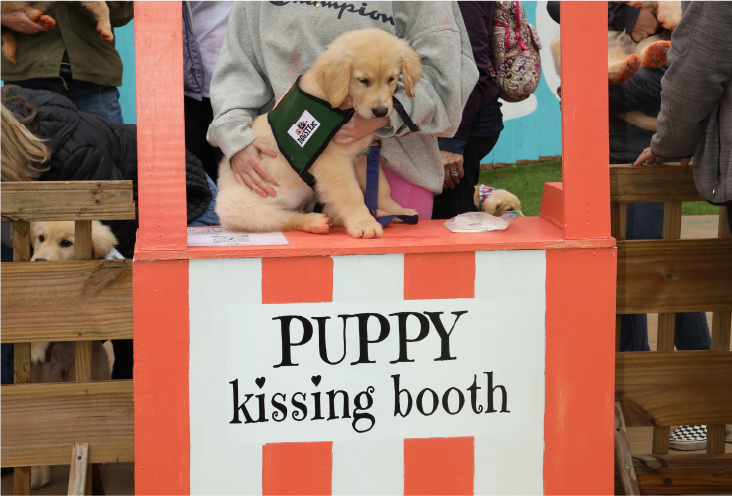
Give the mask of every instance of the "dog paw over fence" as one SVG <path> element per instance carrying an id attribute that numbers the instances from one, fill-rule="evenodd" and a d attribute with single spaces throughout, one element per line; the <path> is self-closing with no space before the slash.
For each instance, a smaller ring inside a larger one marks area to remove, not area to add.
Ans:
<path id="1" fill-rule="evenodd" d="M 92 341 L 132 338 L 132 264 L 130 260 L 92 260 L 92 221 L 135 219 L 132 181 L 87 181 L 82 182 L 30 182 L 2 183 L 2 222 L 13 222 L 13 263 L 2 263 L 2 343 L 14 343 L 14 384 L 0 387 L 1 404 L 2 467 L 15 467 L 14 478 L 15 494 L 30 494 L 31 466 L 71 464 L 69 494 L 91 494 L 92 474 L 95 484 L 100 481 L 98 468 L 87 464 L 134 461 L 133 381 L 129 380 L 117 381 L 92 381 Z M 30 223 L 37 221 L 75 221 L 75 261 L 30 263 Z M 76 382 L 31 383 L 31 342 L 75 341 Z"/>

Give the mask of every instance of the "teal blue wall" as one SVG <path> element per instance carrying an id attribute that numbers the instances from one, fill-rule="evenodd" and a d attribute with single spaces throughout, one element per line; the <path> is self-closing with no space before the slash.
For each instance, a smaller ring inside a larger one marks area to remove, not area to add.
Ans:
<path id="1" fill-rule="evenodd" d="M 503 107 L 505 127 L 495 148 L 482 162 L 487 163 L 514 163 L 521 160 L 536 160 L 540 157 L 561 155 L 561 131 L 560 112 L 556 90 L 559 85 L 559 79 L 554 68 L 548 45 L 559 35 L 559 27 L 546 14 L 546 1 L 524 3 L 528 21 L 537 28 L 542 42 L 542 83 L 530 100 L 517 104 L 505 103 Z M 120 89 L 123 116 L 126 123 L 136 123 L 135 69 L 134 64 L 134 21 L 125 26 L 115 29 L 118 50 L 124 63 L 123 85 Z"/>

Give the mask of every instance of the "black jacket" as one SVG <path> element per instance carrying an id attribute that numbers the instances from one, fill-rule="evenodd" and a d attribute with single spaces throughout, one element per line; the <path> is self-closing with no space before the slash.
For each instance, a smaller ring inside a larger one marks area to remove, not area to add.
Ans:
<path id="1" fill-rule="evenodd" d="M 667 64 L 658 69 L 642 68 L 631 77 L 625 84 L 609 85 L 609 108 L 610 116 L 609 125 L 610 163 L 631 163 L 635 161 L 645 148 L 649 147 L 654 131 L 646 130 L 628 123 L 614 114 L 630 112 L 640 112 L 651 117 L 657 117 L 660 111 L 661 97 L 661 80 L 667 69 Z"/>
<path id="2" fill-rule="evenodd" d="M 137 159 L 136 126 L 114 123 L 88 113 L 78 111 L 73 102 L 61 95 L 51 92 L 16 88 L 7 88 L 4 96 L 23 95 L 31 105 L 37 109 L 36 118 L 26 126 L 36 135 L 47 140 L 46 144 L 51 151 L 50 168 L 40 176 L 39 181 L 133 180 L 134 185 L 134 200 L 137 205 Z M 197 217 L 205 211 L 212 198 L 202 165 L 196 157 L 187 152 L 186 159 L 187 216 L 189 221 Z M 137 220 L 105 221 L 112 229 L 119 242 L 117 248 L 125 257 L 132 258 L 134 251 L 135 238 L 138 225 Z M 17 115 L 22 116 L 28 115 L 29 109 L 23 106 L 21 99 L 5 99 L 5 105 Z"/>

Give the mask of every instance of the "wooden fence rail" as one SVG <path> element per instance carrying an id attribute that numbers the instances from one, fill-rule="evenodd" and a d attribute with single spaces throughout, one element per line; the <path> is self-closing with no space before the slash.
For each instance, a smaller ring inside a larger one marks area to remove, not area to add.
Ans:
<path id="1" fill-rule="evenodd" d="M 3 327 L 0 342 L 14 344 L 14 384 L 0 387 L 1 463 L 3 467 L 15 467 L 14 494 L 30 494 L 31 466 L 70 464 L 73 445 L 83 446 L 87 463 L 132 461 L 134 457 L 134 406 L 132 381 L 105 381 L 91 382 L 92 340 L 132 339 L 132 263 L 127 260 L 92 261 L 92 220 L 123 220 L 136 218 L 132 181 L 80 181 L 76 182 L 25 182 L 0 184 L 1 220 L 13 222 L 13 263 L 4 263 L 1 272 L 1 315 Z M 30 223 L 37 221 L 75 221 L 75 261 L 28 264 L 31 256 Z M 76 382 L 31 384 L 31 342 L 75 341 L 75 366 Z M 73 488 L 91 488 L 90 478 L 93 472 L 77 465 L 73 473 L 85 475 L 87 482 L 74 480 Z"/>

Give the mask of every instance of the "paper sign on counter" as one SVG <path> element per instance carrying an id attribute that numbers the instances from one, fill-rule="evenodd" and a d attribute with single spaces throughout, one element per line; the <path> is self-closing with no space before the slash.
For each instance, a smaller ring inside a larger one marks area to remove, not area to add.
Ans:
<path id="1" fill-rule="evenodd" d="M 223 247 L 232 246 L 254 246 L 277 245 L 288 245 L 288 241 L 282 232 L 262 233 L 254 233 L 234 232 L 228 231 L 221 227 L 195 227 L 187 229 L 188 247 L 206 247 L 219 246 Z"/>

